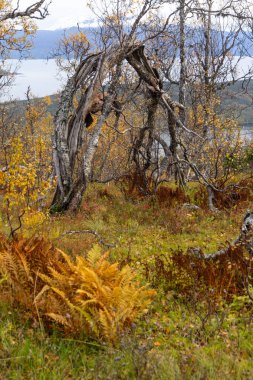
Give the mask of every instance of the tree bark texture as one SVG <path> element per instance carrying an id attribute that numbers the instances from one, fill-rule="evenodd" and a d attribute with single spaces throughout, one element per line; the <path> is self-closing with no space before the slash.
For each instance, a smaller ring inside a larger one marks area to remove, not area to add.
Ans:
<path id="1" fill-rule="evenodd" d="M 92 106 L 92 101 L 98 90 L 103 70 L 104 54 L 101 53 L 90 57 L 86 61 L 81 62 L 74 76 L 69 79 L 65 88 L 62 93 L 59 108 L 55 118 L 55 131 L 53 141 L 53 158 L 57 182 L 57 187 L 52 204 L 52 209 L 61 210 L 63 211 L 69 208 L 75 194 L 79 193 L 81 187 L 85 186 L 84 176 L 80 174 L 75 179 L 75 170 L 77 153 L 81 146 L 81 137 L 85 130 L 85 119 Z M 73 104 L 73 100 L 78 90 L 86 85 L 87 79 L 92 76 L 92 79 L 80 97 L 76 110 L 74 110 Z"/>
<path id="2" fill-rule="evenodd" d="M 90 56 L 86 61 L 81 63 L 75 74 L 68 82 L 62 94 L 61 99 L 60 106 L 55 119 L 54 150 L 53 158 L 57 180 L 57 187 L 51 208 L 52 211 L 64 211 L 68 210 L 74 212 L 78 210 L 81 204 L 82 198 L 87 186 L 91 172 L 92 161 L 97 147 L 102 127 L 111 110 L 117 89 L 118 81 L 120 74 L 121 63 L 117 65 L 109 86 L 105 100 L 102 105 L 101 114 L 94 128 L 87 138 L 88 143 L 84 153 L 82 152 L 84 135 L 87 137 L 87 131 L 85 127 L 85 120 L 89 112 L 91 112 L 95 105 L 95 113 L 99 110 L 94 102 L 106 74 L 107 57 L 105 52 Z M 73 99 L 79 89 L 84 87 L 85 88 L 82 92 L 76 109 L 74 110 L 73 103 Z"/>

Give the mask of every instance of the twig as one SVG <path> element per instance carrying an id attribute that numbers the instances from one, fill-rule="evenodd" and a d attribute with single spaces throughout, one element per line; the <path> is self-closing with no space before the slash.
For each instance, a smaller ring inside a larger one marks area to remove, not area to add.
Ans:
<path id="1" fill-rule="evenodd" d="M 57 239 L 59 239 L 65 236 L 69 235 L 86 234 L 91 234 L 95 236 L 100 244 L 105 246 L 109 248 L 113 248 L 117 245 L 114 244 L 106 243 L 102 237 L 94 230 L 69 230 L 71 231 L 67 231 L 60 235 Z"/>
<path id="2" fill-rule="evenodd" d="M 105 347 L 103 345 L 93 342 L 84 341 L 75 339 L 67 338 L 62 338 L 63 341 L 71 342 L 75 343 L 84 344 L 95 347 L 97 347 L 105 349 Z"/>
<path id="3" fill-rule="evenodd" d="M 3 358 L 0 358 L 0 361 L 8 361 L 20 359 L 24 359 L 24 358 L 28 359 L 32 356 L 19 356 L 15 357 Z"/>

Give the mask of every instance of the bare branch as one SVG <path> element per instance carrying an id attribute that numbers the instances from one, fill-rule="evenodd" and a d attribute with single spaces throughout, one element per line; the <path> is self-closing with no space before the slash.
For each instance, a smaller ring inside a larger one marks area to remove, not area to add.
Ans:
<path id="1" fill-rule="evenodd" d="M 86 229 L 88 230 L 73 230 L 67 231 L 60 235 L 57 239 L 60 239 L 68 235 L 72 235 L 87 234 L 91 234 L 95 236 L 100 244 L 105 246 L 109 248 L 113 248 L 117 245 L 114 244 L 106 243 L 102 237 L 96 232 L 98 231 L 92 230 Z"/>
<path id="2" fill-rule="evenodd" d="M 23 11 L 19 10 L 19 1 L 17 2 L 17 6 L 13 10 L 13 11 L 8 12 L 0 16 L 0 22 L 21 18 L 28 17 L 32 19 L 36 19 L 40 20 L 43 19 L 48 16 L 48 7 L 51 2 L 47 3 L 46 0 L 41 0 L 29 6 Z"/>

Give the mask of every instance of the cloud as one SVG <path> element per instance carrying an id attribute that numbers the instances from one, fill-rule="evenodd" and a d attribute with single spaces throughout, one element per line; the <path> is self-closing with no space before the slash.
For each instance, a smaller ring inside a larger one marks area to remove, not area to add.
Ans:
<path id="1" fill-rule="evenodd" d="M 94 19 L 94 15 L 88 7 L 85 0 L 52 0 L 49 9 L 49 16 L 45 20 L 37 22 L 39 29 L 45 29 L 52 30 L 61 28 L 65 28 L 75 26 L 79 23 Z M 37 0 L 20 0 L 20 8 L 23 9 L 32 4 Z M 12 0 L 13 5 L 17 4 L 18 1 Z"/>
<path id="2" fill-rule="evenodd" d="M 37 21 L 37 24 L 40 30 L 41 29 L 51 30 L 68 28 L 68 27 L 80 25 L 81 26 L 85 25 L 88 26 L 96 24 L 96 16 L 92 12 L 87 5 L 87 0 L 53 0 L 49 7 L 49 15 L 46 19 L 41 21 Z M 24 9 L 28 6 L 34 3 L 39 0 L 20 0 L 20 9 Z M 166 5 L 161 6 L 160 13 L 165 17 L 169 14 L 171 9 L 171 5 L 164 4 Z M 101 8 L 102 0 L 93 0 L 93 5 L 95 5 L 97 9 Z M 17 0 L 11 0 L 14 6 L 17 4 Z M 50 0 L 46 1 L 50 3 Z"/>

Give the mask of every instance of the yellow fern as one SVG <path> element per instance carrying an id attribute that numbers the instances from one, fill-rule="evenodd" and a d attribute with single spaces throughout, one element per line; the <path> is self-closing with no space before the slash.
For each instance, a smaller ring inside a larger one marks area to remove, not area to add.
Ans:
<path id="1" fill-rule="evenodd" d="M 48 242 L 41 238 L 35 237 L 27 240 L 21 238 L 15 242 L 9 242 L 1 243 L 0 250 L 0 271 L 1 277 L 8 279 L 0 284 L 8 292 L 7 282 L 10 287 L 10 291 L 16 301 L 26 308 L 34 318 L 39 316 L 62 326 L 68 332 L 83 332 L 97 338 L 109 341 L 112 345 L 119 339 L 124 329 L 129 328 L 134 320 L 146 311 L 155 293 L 139 285 L 135 278 L 135 273 L 128 267 L 121 269 L 117 263 L 110 263 L 108 259 L 108 253 L 102 255 L 100 248 L 94 247 L 85 258 L 79 255 L 74 261 L 65 253 L 55 248 Z"/>
<path id="2" fill-rule="evenodd" d="M 87 260 L 90 266 L 93 267 L 94 267 L 101 257 L 102 253 L 101 249 L 98 245 L 94 245 L 94 247 L 88 252 L 87 256 Z"/>
<path id="3" fill-rule="evenodd" d="M 65 317 L 60 314 L 50 313 L 46 313 L 47 316 L 51 318 L 51 319 L 57 323 L 67 327 L 71 328 L 71 324 L 66 317 Z"/>

